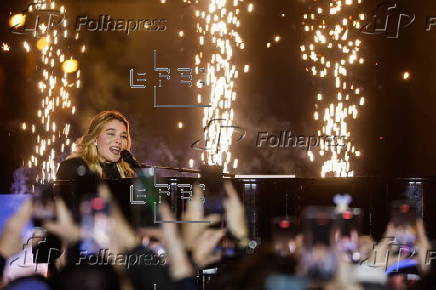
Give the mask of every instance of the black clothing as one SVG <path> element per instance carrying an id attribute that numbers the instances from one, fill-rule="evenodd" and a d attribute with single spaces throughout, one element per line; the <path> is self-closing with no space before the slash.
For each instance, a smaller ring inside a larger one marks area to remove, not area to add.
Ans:
<path id="1" fill-rule="evenodd" d="M 63 161 L 60 164 L 56 177 L 57 180 L 77 180 L 81 177 L 87 175 L 90 171 L 89 167 L 83 159 L 79 157 L 75 157 Z M 121 179 L 121 176 L 115 163 L 101 163 L 103 174 L 103 178 L 108 179 Z"/>
<path id="2" fill-rule="evenodd" d="M 100 164 L 102 168 L 104 178 L 109 179 L 120 179 L 121 177 L 117 166 L 115 162 L 110 162 L 112 163 L 100 163 Z"/>

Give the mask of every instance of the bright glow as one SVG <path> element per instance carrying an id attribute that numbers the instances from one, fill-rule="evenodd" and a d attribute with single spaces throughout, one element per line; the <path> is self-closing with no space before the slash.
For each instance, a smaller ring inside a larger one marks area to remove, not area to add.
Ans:
<path id="1" fill-rule="evenodd" d="M 62 64 L 62 70 L 67 73 L 71 73 L 77 71 L 78 65 L 78 64 L 77 60 L 71 59 L 67 60 Z"/>
<path id="2" fill-rule="evenodd" d="M 15 14 L 11 16 L 9 20 L 9 26 L 12 27 L 17 28 L 23 26 L 24 26 L 26 19 L 26 15 L 22 14 Z"/>
<path id="3" fill-rule="evenodd" d="M 46 48 L 48 48 L 49 42 L 47 38 L 48 37 L 42 37 L 38 39 L 37 44 L 37 46 L 36 44 L 38 50 L 40 51 Z"/>
<path id="4" fill-rule="evenodd" d="M 5 51 L 9 51 L 10 49 L 9 45 L 6 43 L 2 43 L 2 50 Z"/>
<path id="5" fill-rule="evenodd" d="M 251 13 L 253 11 L 254 7 L 255 6 L 251 3 L 249 3 L 248 8 L 248 12 Z"/>

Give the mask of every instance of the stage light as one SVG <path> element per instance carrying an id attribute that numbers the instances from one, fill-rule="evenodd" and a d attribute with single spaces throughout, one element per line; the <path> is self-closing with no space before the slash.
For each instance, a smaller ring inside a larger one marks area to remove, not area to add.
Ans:
<path id="1" fill-rule="evenodd" d="M 9 26 L 15 28 L 19 27 L 24 26 L 26 19 L 26 15 L 22 14 L 15 14 L 11 16 L 9 20 Z"/>
<path id="2" fill-rule="evenodd" d="M 178 125 L 177 125 L 179 129 L 182 128 L 183 128 L 183 123 L 182 122 L 178 122 Z"/>
<path id="3" fill-rule="evenodd" d="M 183 31 L 179 31 L 179 34 L 178 32 L 179 37 L 183 37 L 184 36 L 184 32 Z"/>
<path id="4" fill-rule="evenodd" d="M 347 211 L 342 214 L 343 219 L 348 220 L 352 219 L 353 215 L 351 212 Z"/>
<path id="5" fill-rule="evenodd" d="M 78 67 L 78 63 L 77 60 L 71 59 L 64 61 L 64 63 L 62 65 L 62 70 L 67 73 L 71 73 L 76 71 Z"/>
<path id="6" fill-rule="evenodd" d="M 411 72 L 406 71 L 404 72 L 403 73 L 402 78 L 405 80 L 409 80 L 411 76 L 410 73 Z"/>
<path id="7" fill-rule="evenodd" d="M 95 210 L 100 210 L 104 208 L 105 202 L 103 198 L 99 197 L 92 199 L 92 208 Z"/>
<path id="8" fill-rule="evenodd" d="M 410 209 L 410 206 L 408 204 L 404 204 L 400 206 L 400 212 L 403 213 L 408 213 Z"/>

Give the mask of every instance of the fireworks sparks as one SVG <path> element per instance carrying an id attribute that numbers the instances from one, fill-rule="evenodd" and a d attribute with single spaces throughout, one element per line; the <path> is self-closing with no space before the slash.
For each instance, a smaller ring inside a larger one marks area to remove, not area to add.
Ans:
<path id="1" fill-rule="evenodd" d="M 6 43 L 2 43 L 2 50 L 6 52 L 8 52 L 10 49 L 9 45 Z"/>
<path id="2" fill-rule="evenodd" d="M 53 26 L 38 18 L 39 23 L 38 29 L 33 32 L 29 42 L 34 43 L 37 50 L 33 50 L 31 45 L 25 40 L 23 45 L 27 53 L 36 53 L 39 58 L 38 72 L 40 76 L 36 84 L 41 99 L 40 106 L 36 113 L 37 120 L 30 126 L 24 122 L 21 127 L 24 131 L 30 128 L 32 133 L 35 138 L 34 153 L 27 162 L 28 167 L 35 167 L 39 169 L 37 180 L 44 182 L 54 179 L 58 164 L 59 155 L 65 152 L 71 144 L 69 137 L 70 124 L 62 122 L 77 111 L 71 99 L 72 89 L 80 87 L 80 72 L 77 61 L 73 59 L 69 52 L 64 52 L 68 38 L 66 19 L 63 18 L 61 25 Z M 48 9 L 56 10 L 65 17 L 65 8 L 51 1 L 41 1 L 29 7 L 29 12 Z M 25 16 L 14 16 L 10 20 L 10 25 L 18 26 L 20 24 L 24 25 Z M 66 53 L 71 56 L 66 60 Z M 84 45 L 81 52 L 85 51 Z M 78 35 L 74 37 L 77 41 Z"/>
<path id="3" fill-rule="evenodd" d="M 250 2 L 247 8 L 249 13 L 251 13 L 253 11 L 254 7 L 255 6 L 251 3 Z"/>
<path id="4" fill-rule="evenodd" d="M 203 152 L 201 156 L 201 160 L 208 165 L 218 165 L 223 166 L 224 172 L 228 172 L 228 165 L 232 160 L 232 155 L 230 151 L 233 129 L 229 127 L 233 125 L 234 113 L 232 105 L 236 98 L 235 85 L 235 80 L 238 76 L 239 71 L 233 61 L 234 51 L 235 48 L 244 49 L 245 45 L 238 33 L 240 22 L 239 17 L 241 0 L 226 1 L 220 0 L 210 0 L 207 9 L 194 11 L 198 21 L 195 27 L 199 36 L 199 53 L 195 55 L 195 70 L 197 74 L 200 68 L 207 68 L 206 85 L 210 88 L 209 93 L 210 94 L 209 103 L 211 107 L 204 108 L 203 127 L 209 126 L 204 133 L 205 147 L 210 149 Z M 253 4 L 248 4 L 248 12 L 252 12 L 253 8 Z M 222 120 L 219 122 L 208 123 L 214 119 Z M 198 100 L 202 100 L 202 95 L 199 93 Z"/>
<path id="5" fill-rule="evenodd" d="M 363 106 L 366 100 L 361 94 L 361 89 L 354 84 L 349 75 L 352 64 L 364 64 L 364 59 L 358 56 L 362 42 L 358 39 L 351 39 L 350 32 L 361 27 L 360 21 L 364 19 L 364 15 L 360 14 L 356 17 L 351 15 L 354 9 L 353 2 L 361 5 L 361 0 L 332 0 L 323 2 L 313 2 L 310 13 L 304 14 L 303 18 L 304 31 L 311 36 L 309 43 L 301 46 L 302 59 L 312 64 L 305 69 L 318 79 L 319 83 L 315 106 L 314 119 L 320 123 L 321 129 L 317 132 L 319 136 L 324 135 L 346 136 L 344 146 L 330 146 L 334 143 L 321 142 L 319 154 L 321 160 L 324 160 L 321 170 L 321 176 L 350 177 L 354 174 L 350 166 L 352 158 L 361 156 L 361 152 L 357 151 L 351 140 L 350 119 L 356 119 L 358 114 L 358 105 Z M 315 153 L 309 150 L 308 155 L 310 161 L 315 162 Z"/>

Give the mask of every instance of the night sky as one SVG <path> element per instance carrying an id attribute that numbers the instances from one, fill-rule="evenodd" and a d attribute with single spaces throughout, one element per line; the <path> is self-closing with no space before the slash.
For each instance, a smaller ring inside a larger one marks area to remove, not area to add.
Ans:
<path id="1" fill-rule="evenodd" d="M 177 67 L 193 67 L 194 56 L 198 48 L 198 37 L 195 32 L 194 4 L 184 4 L 182 0 L 169 0 L 163 5 L 158 0 L 134 1 L 60 1 L 66 6 L 69 25 L 75 26 L 77 15 L 96 19 L 100 14 L 107 14 L 114 18 L 158 18 L 167 20 L 165 31 L 136 31 L 127 35 L 122 32 L 81 31 L 82 42 L 86 44 L 86 52 L 77 56 L 82 75 L 82 86 L 71 98 L 78 105 L 75 117 L 68 120 L 72 125 L 72 139 L 80 138 L 93 115 L 102 110 L 120 110 L 132 123 L 134 143 L 133 151 L 139 160 L 154 165 L 187 167 L 191 157 L 198 166 L 198 153 L 190 145 L 202 135 L 202 108 L 153 108 L 152 88 L 136 89 L 129 88 L 129 70 L 133 68 L 140 72 L 152 73 L 153 50 L 157 49 L 159 65 L 168 66 L 175 72 Z M 362 153 L 360 158 L 351 163 L 356 176 L 414 177 L 436 175 L 436 138 L 434 132 L 436 125 L 436 76 L 432 69 L 436 62 L 436 28 L 426 33 L 426 17 L 436 16 L 436 3 L 432 0 L 420 1 L 397 1 L 398 7 L 416 16 L 414 23 L 400 31 L 399 38 L 387 38 L 383 35 L 368 35 L 357 31 L 351 32 L 363 42 L 361 53 L 366 63 L 352 68 L 353 81 L 363 88 L 367 103 L 360 108 L 358 118 L 352 122 L 353 143 L 357 145 Z M 239 32 L 245 43 L 245 50 L 234 49 L 234 59 L 240 70 L 240 76 L 236 81 L 237 98 L 233 105 L 235 112 L 234 124 L 247 131 L 246 138 L 234 144 L 232 152 L 239 161 L 238 173 L 294 174 L 298 177 L 320 177 L 320 159 L 311 164 L 305 150 L 297 148 L 256 148 L 257 132 L 266 131 L 277 134 L 284 130 L 290 130 L 297 135 L 316 135 L 317 126 L 313 119 L 317 82 L 305 69 L 308 64 L 302 61 L 300 47 L 308 37 L 300 23 L 312 0 L 255 0 L 244 2 L 240 16 L 241 24 Z M 28 1 L 9 1 L 0 2 L 0 43 L 7 43 L 11 48 L 9 52 L 0 50 L 0 131 L 2 164 L 1 169 L 0 193 L 9 193 L 14 170 L 27 160 L 33 149 L 33 135 L 20 129 L 21 123 L 34 121 L 39 101 L 36 91 L 36 74 L 33 56 L 26 55 L 22 45 L 27 36 L 11 34 L 8 24 L 10 14 L 22 12 Z M 169 81 L 163 88 L 160 101 L 166 104 L 196 104 L 194 91 Z M 360 13 L 364 13 L 368 22 L 379 1 L 366 0 Z M 407 81 L 402 79 L 402 73 L 409 70 L 411 77 Z M 250 3 L 254 4 L 254 12 L 248 13 L 246 7 Z M 248 73 L 241 73 L 245 64 L 251 65 Z M 78 44 L 70 43 L 71 50 L 78 50 Z M 278 43 L 273 42 L 276 35 L 282 37 Z M 183 128 L 177 128 L 177 122 L 183 122 Z M 184 31 L 184 37 L 177 36 L 179 31 Z M 269 49 L 266 45 L 267 41 L 273 43 Z M 146 82 L 153 83 L 153 76 Z"/>

